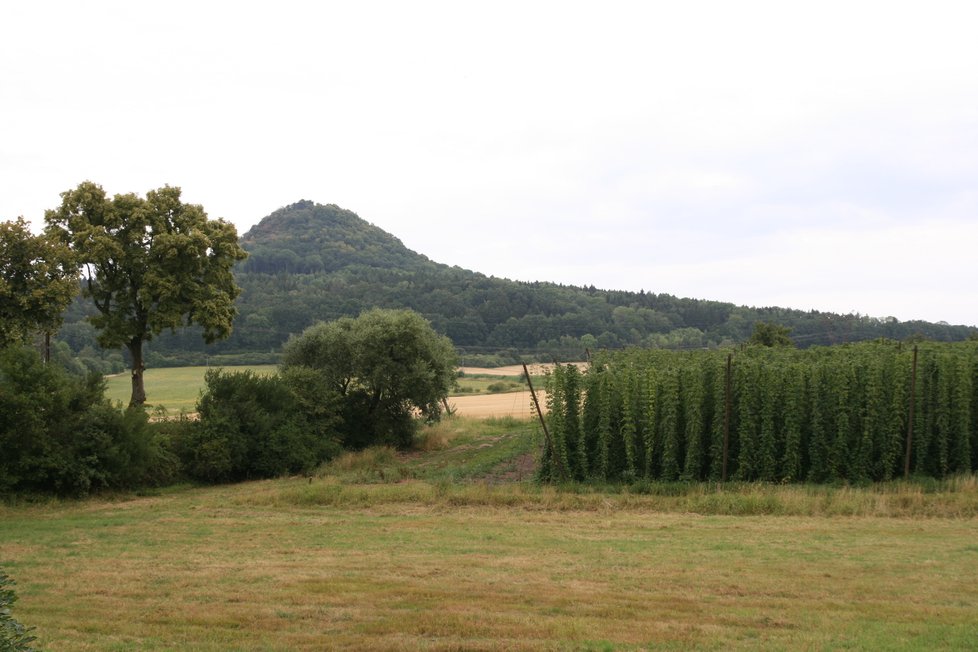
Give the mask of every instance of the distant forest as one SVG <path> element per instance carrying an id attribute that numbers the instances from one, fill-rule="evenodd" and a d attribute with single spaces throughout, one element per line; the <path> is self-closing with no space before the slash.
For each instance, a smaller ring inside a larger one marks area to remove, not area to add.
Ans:
<path id="1" fill-rule="evenodd" d="M 634 346 L 657 348 L 705 348 L 746 342 L 757 322 L 775 323 L 790 328 L 793 341 L 800 347 L 876 339 L 958 341 L 978 337 L 978 328 L 935 323 L 770 307 L 747 307 L 719 301 L 684 298 L 662 293 L 617 291 L 540 282 L 518 282 L 439 264 L 405 247 L 400 240 L 339 206 L 301 201 L 273 212 L 240 238 L 250 256 L 236 268 L 236 278 L 243 291 L 238 303 L 239 314 L 231 338 L 207 347 L 195 328 L 160 335 L 147 345 L 149 366 L 275 362 L 284 341 L 316 322 L 351 316 L 370 308 L 410 308 L 424 315 L 437 331 L 450 337 L 467 363 L 508 363 L 522 359 L 582 360 L 586 349 L 616 349 Z M 84 319 L 93 309 L 80 299 L 71 306 L 59 336 L 61 354 L 79 356 L 90 366 L 119 352 L 98 352 L 94 330 Z M 664 279 L 649 279 L 650 284 L 665 284 Z"/>

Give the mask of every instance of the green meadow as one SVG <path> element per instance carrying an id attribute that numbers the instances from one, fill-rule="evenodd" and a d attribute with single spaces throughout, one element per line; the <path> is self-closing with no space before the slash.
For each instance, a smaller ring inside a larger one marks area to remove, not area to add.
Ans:
<path id="1" fill-rule="evenodd" d="M 213 367 L 193 366 L 194 367 L 150 368 L 143 372 L 148 404 L 154 407 L 162 406 L 169 414 L 176 415 L 182 412 L 195 412 L 196 402 L 205 385 L 204 380 L 205 373 Z M 106 395 L 112 402 L 120 402 L 124 405 L 128 404 L 131 393 L 131 375 L 128 372 L 107 377 Z M 246 366 L 225 367 L 229 371 L 242 371 L 249 370 L 263 375 L 276 372 L 277 365 L 254 365 Z"/>
<path id="2" fill-rule="evenodd" d="M 155 407 L 163 407 L 170 415 L 177 415 L 182 412 L 193 413 L 196 409 L 196 402 L 205 385 L 204 378 L 205 372 L 214 367 L 192 366 L 190 367 L 150 368 L 145 371 L 145 383 L 148 405 Z M 470 374 L 459 378 L 455 394 L 460 395 L 506 392 L 525 388 L 524 380 L 517 376 L 497 376 Z M 131 375 L 127 372 L 107 377 L 106 396 L 112 401 L 128 404 L 131 392 Z M 274 374 L 278 365 L 222 366 L 228 372 L 249 370 L 259 374 Z"/>

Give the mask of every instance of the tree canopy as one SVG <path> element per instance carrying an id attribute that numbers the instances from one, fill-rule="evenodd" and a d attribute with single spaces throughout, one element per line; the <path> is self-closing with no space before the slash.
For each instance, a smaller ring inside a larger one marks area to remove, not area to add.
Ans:
<path id="1" fill-rule="evenodd" d="M 101 187 L 89 180 L 62 194 L 59 208 L 45 212 L 49 234 L 71 247 L 84 271 L 83 295 L 92 299 L 97 312 L 89 319 L 98 332 L 98 343 L 105 348 L 125 347 L 130 352 L 132 373 L 131 405 L 142 405 L 146 399 L 143 383 L 143 344 L 164 330 L 198 324 L 207 343 L 229 336 L 236 311 L 234 303 L 240 291 L 232 275 L 233 264 L 247 256 L 238 244 L 235 226 L 223 220 L 210 220 L 200 205 L 181 203 L 181 189 L 168 186 L 147 192 L 145 199 L 130 193 L 109 198 Z"/>
<path id="2" fill-rule="evenodd" d="M 772 323 L 762 322 L 757 322 L 754 327 L 755 328 L 748 343 L 752 344 L 770 347 L 783 346 L 793 346 L 794 343 L 789 336 L 791 328 Z"/>
<path id="3" fill-rule="evenodd" d="M 344 318 L 331 322 L 314 325 L 286 344 L 283 365 L 285 371 L 304 368 L 315 370 L 330 393 L 342 399 L 338 404 L 342 412 L 341 429 L 345 446 L 355 448 L 377 443 L 386 443 L 401 446 L 409 444 L 414 431 L 414 413 L 430 421 L 440 418 L 442 404 L 454 384 L 456 363 L 454 347 L 448 338 L 437 334 L 423 317 L 409 310 L 387 310 L 375 309 L 362 314 L 357 318 Z"/>
<path id="4" fill-rule="evenodd" d="M 43 331 L 49 333 L 57 329 L 66 308 L 78 290 L 77 269 L 72 262 L 70 249 L 46 234 L 32 235 L 24 218 L 19 219 L 0 223 L 0 347 L 26 340 L 32 331 Z"/>
<path id="5" fill-rule="evenodd" d="M 72 376 L 56 364 L 43 364 L 38 353 L 29 347 L 11 346 L 0 350 L 0 494 L 19 492 L 50 492 L 66 495 L 84 495 L 94 490 L 138 486 L 152 483 L 154 477 L 164 476 L 167 463 L 164 442 L 154 436 L 145 411 L 140 409 L 120 411 L 104 397 L 104 380 L 93 373 L 85 377 Z"/>

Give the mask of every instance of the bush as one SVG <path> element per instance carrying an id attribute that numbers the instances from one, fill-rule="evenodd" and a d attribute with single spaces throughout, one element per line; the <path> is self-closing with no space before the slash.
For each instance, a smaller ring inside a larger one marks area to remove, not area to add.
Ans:
<path id="1" fill-rule="evenodd" d="M 491 383 L 487 386 L 486 391 L 489 393 L 502 393 L 510 391 L 517 388 L 521 388 L 521 384 L 510 381 L 500 381 Z"/>
<path id="2" fill-rule="evenodd" d="M 199 420 L 192 424 L 179 443 L 178 449 L 186 474 L 195 479 L 208 482 L 236 481 L 272 477 L 290 473 L 307 472 L 337 454 L 339 446 L 316 416 L 302 403 L 309 398 L 296 396 L 282 377 L 257 375 L 250 371 L 230 373 L 212 369 L 205 375 L 206 389 L 198 403 Z"/>
<path id="3" fill-rule="evenodd" d="M 0 568 L 0 649 L 4 652 L 31 652 L 35 649 L 29 645 L 37 638 L 29 634 L 34 628 L 27 628 L 13 618 L 11 608 L 17 598 L 11 587 L 16 583 Z"/>
<path id="4" fill-rule="evenodd" d="M 12 346 L 0 351 L 0 466 L 0 492 L 51 492 L 64 495 L 83 495 L 102 488 L 129 488 L 142 485 L 160 477 L 161 469 L 172 465 L 172 460 L 149 426 L 147 415 L 141 410 L 119 411 L 104 398 L 104 382 L 100 376 L 74 377 L 54 364 L 43 364 L 35 350 Z"/>
<path id="5" fill-rule="evenodd" d="M 343 318 L 333 322 L 316 324 L 286 344 L 283 355 L 283 366 L 286 372 L 302 373 L 309 379 L 319 378 L 316 383 L 328 396 L 335 397 L 341 418 L 337 425 L 343 446 L 356 449 L 372 445 L 390 445 L 401 448 L 410 446 L 417 427 L 416 415 L 432 423 L 440 418 L 444 401 L 456 381 L 456 357 L 451 341 L 435 332 L 423 316 L 408 310 L 378 310 L 364 312 L 357 319 Z"/>

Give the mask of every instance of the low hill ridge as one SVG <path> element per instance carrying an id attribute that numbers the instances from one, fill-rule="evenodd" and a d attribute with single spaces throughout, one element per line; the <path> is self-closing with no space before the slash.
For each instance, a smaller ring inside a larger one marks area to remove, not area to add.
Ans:
<path id="1" fill-rule="evenodd" d="M 746 340 L 757 321 L 773 321 L 793 328 L 792 335 L 801 346 L 886 337 L 901 339 L 917 334 L 940 340 L 964 339 L 978 329 L 920 322 L 910 322 L 773 307 L 751 308 L 720 301 L 680 298 L 673 295 L 564 286 L 546 282 L 522 283 L 438 264 L 404 246 L 399 239 L 343 208 L 304 200 L 276 210 L 241 237 L 243 246 L 251 252 L 251 258 L 240 267 L 238 278 L 245 290 L 241 305 L 240 331 L 256 324 L 270 325 L 278 343 L 319 319 L 332 319 L 375 306 L 418 310 L 460 347 L 473 350 L 547 350 L 555 355 L 582 354 L 585 347 L 618 347 L 632 345 L 696 348 Z M 305 297 L 300 307 L 292 298 Z"/>
<path id="2" fill-rule="evenodd" d="M 242 292 L 237 303 L 239 313 L 230 339 L 206 347 L 194 328 L 162 333 L 149 346 L 149 366 L 200 364 L 222 354 L 224 364 L 274 361 L 283 342 L 316 322 L 357 315 L 368 308 L 408 308 L 423 314 L 437 331 L 451 338 L 467 363 L 485 366 L 531 360 L 582 360 L 586 350 L 627 347 L 696 348 L 731 345 L 748 340 L 756 322 L 773 322 L 790 328 L 793 341 L 801 347 L 882 338 L 904 340 L 915 336 L 944 342 L 978 337 L 978 328 L 920 321 L 902 322 L 856 314 L 843 315 L 778 307 L 748 307 L 720 301 L 683 298 L 664 293 L 616 291 L 539 282 L 518 282 L 439 264 L 408 248 L 397 238 L 342 207 L 303 200 L 273 211 L 240 238 L 250 257 L 234 270 Z M 82 320 L 93 308 L 77 301 L 67 315 L 61 335 L 75 353 L 89 346 L 97 348 L 92 327 Z"/>

